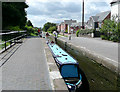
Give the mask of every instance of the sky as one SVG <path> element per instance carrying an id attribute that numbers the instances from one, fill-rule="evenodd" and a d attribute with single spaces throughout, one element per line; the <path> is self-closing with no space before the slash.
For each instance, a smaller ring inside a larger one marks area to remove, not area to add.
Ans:
<path id="1" fill-rule="evenodd" d="M 29 6 L 30 7 L 26 9 L 27 13 L 27 17 L 29 21 L 30 20 L 35 27 L 43 27 L 45 23 L 49 22 L 56 23 L 60 23 L 64 21 L 65 20 L 73 19 L 78 21 L 76 22 L 81 22 L 82 18 L 82 0 L 26 0 L 26 2 Z M 97 14 L 98 13 L 111 10 L 110 2 L 113 0 L 84 0 L 85 2 L 85 21 L 87 21 L 91 15 L 92 16 L 93 16 Z"/>

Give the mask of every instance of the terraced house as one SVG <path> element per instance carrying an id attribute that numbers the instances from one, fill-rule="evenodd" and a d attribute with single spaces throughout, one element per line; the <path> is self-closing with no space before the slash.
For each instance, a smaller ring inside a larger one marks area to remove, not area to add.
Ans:
<path id="1" fill-rule="evenodd" d="M 70 28 L 73 22 L 74 23 L 77 23 L 77 21 L 75 20 L 70 19 L 72 20 L 63 20 L 65 21 L 61 23 L 57 26 L 57 30 L 60 32 L 65 32 L 65 31 L 69 33 L 71 33 L 71 28 Z"/>
<path id="2" fill-rule="evenodd" d="M 102 12 L 95 15 L 96 16 L 91 16 L 87 22 L 85 26 L 86 29 L 94 29 L 102 27 L 101 26 L 104 22 L 104 20 L 109 19 L 110 19 L 111 15 L 111 11 L 105 11 L 107 12 Z"/>

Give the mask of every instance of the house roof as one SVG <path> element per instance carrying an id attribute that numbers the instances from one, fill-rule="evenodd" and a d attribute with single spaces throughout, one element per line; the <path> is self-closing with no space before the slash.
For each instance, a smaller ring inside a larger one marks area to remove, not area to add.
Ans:
<path id="1" fill-rule="evenodd" d="M 76 23 L 78 21 L 74 20 L 70 19 L 72 20 L 64 20 L 65 24 L 67 24 L 71 25 L 72 23 Z"/>
<path id="2" fill-rule="evenodd" d="M 71 27 L 77 27 L 77 26 L 81 27 L 82 26 L 82 22 L 77 22 L 79 23 L 73 23 L 72 22 Z M 87 22 L 84 22 L 84 26 L 86 23 Z"/>
<path id="3" fill-rule="evenodd" d="M 107 11 L 105 12 L 104 12 L 96 14 L 96 16 L 99 16 L 98 20 L 96 21 L 101 22 L 110 14 L 111 11 Z M 97 19 L 97 18 L 96 17 L 96 19 Z"/>
<path id="4" fill-rule="evenodd" d="M 98 22 L 99 16 L 91 16 L 91 18 L 92 18 L 94 22 Z"/>
<path id="5" fill-rule="evenodd" d="M 115 3 L 120 2 L 120 0 L 114 0 L 109 4 L 111 4 Z"/>
<path id="6" fill-rule="evenodd" d="M 73 23 L 72 22 L 71 27 L 80 26 L 83 24 L 80 22 L 78 23 Z"/>
<path id="7" fill-rule="evenodd" d="M 65 22 L 61 22 L 61 25 L 65 24 L 63 23 Z"/>
<path id="8" fill-rule="evenodd" d="M 86 28 L 91 29 L 92 29 L 92 25 L 91 27 L 90 25 L 86 23 L 85 26 Z"/>
<path id="9" fill-rule="evenodd" d="M 91 26 L 91 20 L 92 18 L 93 22 L 100 22 L 104 21 L 106 17 L 110 14 L 111 11 L 105 11 L 107 12 L 102 12 L 95 15 L 96 16 L 91 16 L 89 20 L 87 21 L 86 26 L 90 28 Z"/>

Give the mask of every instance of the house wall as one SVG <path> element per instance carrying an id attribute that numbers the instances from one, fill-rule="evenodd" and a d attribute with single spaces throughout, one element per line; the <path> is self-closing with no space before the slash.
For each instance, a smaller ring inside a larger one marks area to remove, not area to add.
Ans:
<path id="1" fill-rule="evenodd" d="M 94 29 L 98 28 L 98 22 L 94 22 Z"/>
<path id="2" fill-rule="evenodd" d="M 67 28 L 68 26 L 68 33 L 71 33 L 70 26 L 68 24 Z"/>
<path id="3" fill-rule="evenodd" d="M 120 17 L 120 1 L 119 3 L 115 3 L 111 5 L 111 19 L 114 18 L 112 16 L 114 16 L 119 15 Z M 118 20 L 118 19 L 119 18 L 115 19 Z"/>
<path id="4" fill-rule="evenodd" d="M 98 23 L 98 27 L 99 27 L 102 28 L 100 27 L 104 24 L 104 20 L 109 19 L 111 19 L 111 13 L 109 13 L 109 14 L 103 21 Z"/>
<path id="5" fill-rule="evenodd" d="M 105 19 L 110 19 L 111 17 L 111 13 L 109 13 L 109 15 L 104 19 L 107 20 Z"/>
<path id="6" fill-rule="evenodd" d="M 65 30 L 64 31 L 68 30 L 68 24 L 65 24 Z"/>
<path id="7" fill-rule="evenodd" d="M 61 29 L 61 25 L 58 25 L 57 27 L 57 31 L 59 31 L 60 33 Z"/>
<path id="8" fill-rule="evenodd" d="M 92 19 L 91 22 L 92 29 L 96 28 L 95 27 L 95 23 Z"/>
<path id="9" fill-rule="evenodd" d="M 61 24 L 61 32 L 65 31 L 64 30 L 64 24 Z"/>

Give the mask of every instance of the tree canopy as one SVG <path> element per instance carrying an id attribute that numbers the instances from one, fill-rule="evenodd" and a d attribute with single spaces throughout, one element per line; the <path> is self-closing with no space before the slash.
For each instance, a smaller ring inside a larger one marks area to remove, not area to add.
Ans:
<path id="1" fill-rule="evenodd" d="M 48 32 L 52 33 L 58 29 L 56 28 L 58 27 L 55 26 L 51 27 L 47 30 Z"/>
<path id="2" fill-rule="evenodd" d="M 50 27 L 56 26 L 56 24 L 48 22 L 45 24 L 44 23 L 43 31 L 47 32 Z"/>
<path id="3" fill-rule="evenodd" d="M 28 26 L 32 26 L 33 28 L 33 25 L 31 21 L 29 19 L 26 24 Z"/>
<path id="4" fill-rule="evenodd" d="M 27 20 L 26 15 L 27 15 L 25 9 L 26 8 L 28 8 L 28 5 L 24 2 L 3 2 L 2 5 L 2 17 L 3 27 L 2 25 L 3 30 L 8 29 L 10 25 L 11 26 L 17 26 L 21 28 L 22 29 L 23 29 L 25 25 Z"/>

